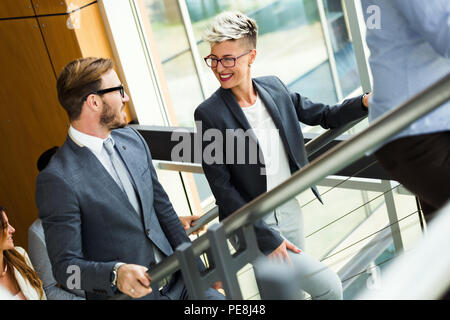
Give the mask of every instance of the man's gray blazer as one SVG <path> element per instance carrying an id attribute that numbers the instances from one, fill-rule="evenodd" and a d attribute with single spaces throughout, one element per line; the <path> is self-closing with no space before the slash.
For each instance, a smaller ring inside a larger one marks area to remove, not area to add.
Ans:
<path id="1" fill-rule="evenodd" d="M 341 104 L 333 106 L 313 102 L 297 93 L 290 91 L 276 76 L 268 76 L 253 79 L 253 84 L 266 107 L 278 130 L 288 156 L 291 174 L 308 164 L 300 122 L 309 125 L 320 125 L 325 129 L 334 128 L 367 115 L 367 108 L 362 107 L 362 96 L 346 100 Z M 223 219 L 258 196 L 267 191 L 266 178 L 261 172 L 264 167 L 264 159 L 259 158 L 257 162 L 251 162 L 250 150 L 255 150 L 258 144 L 256 136 L 236 134 L 234 144 L 234 160 L 221 163 L 208 164 L 202 156 L 202 166 L 219 208 L 219 218 Z M 219 88 L 213 95 L 197 107 L 194 114 L 197 126 L 202 125 L 198 130 L 203 134 L 210 128 L 218 129 L 225 138 L 227 129 L 246 131 L 250 129 L 250 125 L 230 89 Z M 259 247 L 264 254 L 269 254 L 279 246 L 283 240 L 280 235 L 267 226 L 261 219 L 255 226 L 255 230 L 258 241 Z M 244 150 L 237 150 L 237 145 L 242 144 L 242 140 L 247 140 Z M 209 145 L 210 141 L 203 141 L 203 151 Z M 238 158 L 243 156 L 245 152 L 245 163 L 241 164 Z M 320 199 L 317 189 L 312 187 L 314 194 Z M 228 141 L 223 143 L 224 147 L 223 154 L 227 152 L 226 147 Z"/>
<path id="2" fill-rule="evenodd" d="M 142 265 L 151 269 L 155 262 L 152 246 L 153 242 L 165 256 L 171 255 L 176 247 L 182 243 L 190 241 L 178 218 L 165 191 L 158 181 L 148 146 L 139 133 L 130 127 L 111 131 L 111 135 L 115 141 L 115 146 L 127 167 L 136 187 L 142 210 L 142 217 L 139 217 L 127 197 L 96 157 L 87 147 L 79 146 L 69 137 L 37 179 L 36 200 L 40 218 L 43 223 L 48 251 L 56 280 L 65 285 L 69 277 L 74 274 L 73 267 L 81 269 L 81 289 L 86 291 L 87 299 L 103 299 L 114 294 L 110 284 L 110 277 L 113 266 L 118 262 Z M 179 272 L 173 278 L 166 294 L 176 300 L 184 286 Z M 144 299 L 157 299 L 161 297 L 156 289 Z"/>

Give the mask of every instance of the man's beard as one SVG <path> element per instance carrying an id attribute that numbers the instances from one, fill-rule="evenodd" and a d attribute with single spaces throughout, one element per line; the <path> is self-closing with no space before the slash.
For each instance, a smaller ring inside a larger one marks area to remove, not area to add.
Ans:
<path id="1" fill-rule="evenodd" d="M 122 116 L 120 112 L 115 113 L 110 105 L 104 101 L 103 102 L 103 110 L 101 115 L 100 116 L 100 125 L 107 128 L 109 130 L 111 130 L 125 127 L 127 125 L 126 121 L 121 119 L 123 117 Z"/>

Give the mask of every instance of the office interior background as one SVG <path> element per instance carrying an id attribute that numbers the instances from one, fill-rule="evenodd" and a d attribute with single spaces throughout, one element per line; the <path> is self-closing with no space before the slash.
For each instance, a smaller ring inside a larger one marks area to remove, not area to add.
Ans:
<path id="1" fill-rule="evenodd" d="M 201 39 L 202 31 L 215 15 L 226 10 L 240 10 L 255 19 L 259 27 L 257 58 L 253 68 L 254 76 L 276 75 L 291 89 L 317 101 L 333 104 L 366 91 L 370 72 L 367 63 L 369 52 L 364 42 L 365 27 L 359 1 L 330 0 L 31 0 L 0 0 L 0 69 L 3 75 L 0 81 L 1 110 L 0 121 L 0 204 L 6 207 L 11 224 L 16 228 L 15 243 L 27 249 L 27 229 L 37 217 L 35 201 L 36 161 L 45 149 L 64 144 L 69 124 L 68 118 L 57 100 L 56 79 L 65 64 L 78 57 L 99 56 L 112 58 L 130 97 L 127 107 L 128 120 L 132 123 L 150 127 L 194 128 L 193 109 L 218 88 L 218 82 L 201 59 L 209 53 L 209 45 Z M 317 185 L 325 204 L 321 205 L 309 190 L 297 195 L 305 216 L 306 251 L 338 272 L 373 239 L 382 231 L 388 229 L 393 232 L 392 240 L 363 271 L 343 279 L 345 299 L 351 299 L 372 283 L 394 259 L 397 252 L 410 250 L 424 233 L 415 197 L 395 181 L 353 177 L 329 176 Z M 167 170 L 155 160 L 158 176 L 179 215 L 200 215 L 214 207 L 214 199 L 203 174 L 192 171 Z M 251 266 L 239 270 L 239 282 L 245 299 L 259 299 Z M 369 126 L 365 119 L 345 134 L 352 135 Z M 319 134 L 323 129 L 304 126 L 303 131 L 308 134 Z M 356 10 L 349 10 L 348 3 L 356 4 Z M 360 27 L 350 29 L 353 21 Z"/>

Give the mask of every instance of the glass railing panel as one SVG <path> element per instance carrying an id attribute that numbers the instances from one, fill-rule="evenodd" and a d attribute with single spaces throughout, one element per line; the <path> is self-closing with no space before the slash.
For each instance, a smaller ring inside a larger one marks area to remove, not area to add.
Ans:
<path id="1" fill-rule="evenodd" d="M 359 190 L 352 190 L 336 188 L 330 192 L 322 194 L 330 189 L 329 187 L 317 187 L 322 196 L 325 205 L 316 200 L 311 201 L 311 192 L 305 192 L 300 195 L 300 205 L 301 203 L 304 219 L 304 226 L 306 241 L 306 249 L 310 254 L 319 259 L 325 256 L 355 229 L 363 221 L 367 218 L 367 214 L 363 199 Z M 348 216 L 343 217 L 344 213 Z"/>
<path id="2" fill-rule="evenodd" d="M 343 292 L 343 300 L 352 300 L 356 298 L 361 292 L 367 289 L 374 290 L 379 289 L 382 284 L 382 275 L 387 266 L 389 266 L 394 260 L 396 256 L 395 251 L 394 245 L 392 243 L 388 248 L 369 265 L 365 270 L 360 273 L 353 275 L 354 279 L 350 277 L 346 279 L 342 279 L 343 282 L 348 281 L 353 281 Z"/>
<path id="3" fill-rule="evenodd" d="M 348 262 L 357 255 L 361 255 L 367 249 L 377 245 L 377 242 L 372 242 L 379 233 L 389 230 L 388 237 L 393 238 L 400 236 L 403 248 L 400 251 L 393 243 L 379 255 L 373 257 L 373 261 L 362 270 L 350 275 L 346 274 L 345 279 L 341 279 L 345 288 L 344 293 L 344 299 L 351 299 L 357 295 L 362 290 L 376 290 L 382 285 L 383 273 L 384 268 L 401 252 L 414 249 L 417 240 L 421 238 L 423 234 L 421 229 L 415 197 L 409 194 L 399 193 L 398 189 L 402 186 L 394 183 L 391 188 L 386 189 L 384 193 L 370 191 L 366 193 L 369 201 L 366 205 L 373 207 L 375 203 L 379 203 L 373 211 L 371 215 L 356 228 L 337 246 L 325 257 L 321 261 L 334 270 L 342 273 L 343 268 L 348 268 Z M 392 210 L 392 206 L 386 204 L 386 196 L 393 195 L 394 204 L 396 213 L 396 217 L 394 221 L 389 216 L 388 210 Z M 347 287 L 346 281 L 352 282 Z M 392 226 L 399 227 L 393 230 Z M 393 237 L 390 232 L 394 232 Z"/>

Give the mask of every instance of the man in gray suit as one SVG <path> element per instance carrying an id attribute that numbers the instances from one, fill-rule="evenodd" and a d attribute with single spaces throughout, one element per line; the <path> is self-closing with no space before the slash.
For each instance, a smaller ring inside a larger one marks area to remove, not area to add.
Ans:
<path id="1" fill-rule="evenodd" d="M 66 141 L 37 179 L 36 202 L 44 228 L 48 252 L 56 280 L 70 287 L 74 285 L 85 291 L 88 299 L 103 299 L 122 292 L 133 298 L 154 299 L 189 299 L 180 272 L 173 274 L 159 290 L 152 290 L 150 286 L 151 279 L 146 271 L 166 256 L 171 255 L 176 247 L 184 242 L 190 241 L 162 186 L 158 181 L 148 146 L 137 131 L 126 126 L 126 116 L 122 109 L 128 98 L 110 60 L 99 58 L 83 58 L 71 62 L 63 69 L 57 81 L 58 99 L 68 114 L 71 124 Z M 223 295 L 210 288 L 206 293 L 207 299 L 223 299 Z M 204 267 L 199 260 L 199 269 Z"/>

